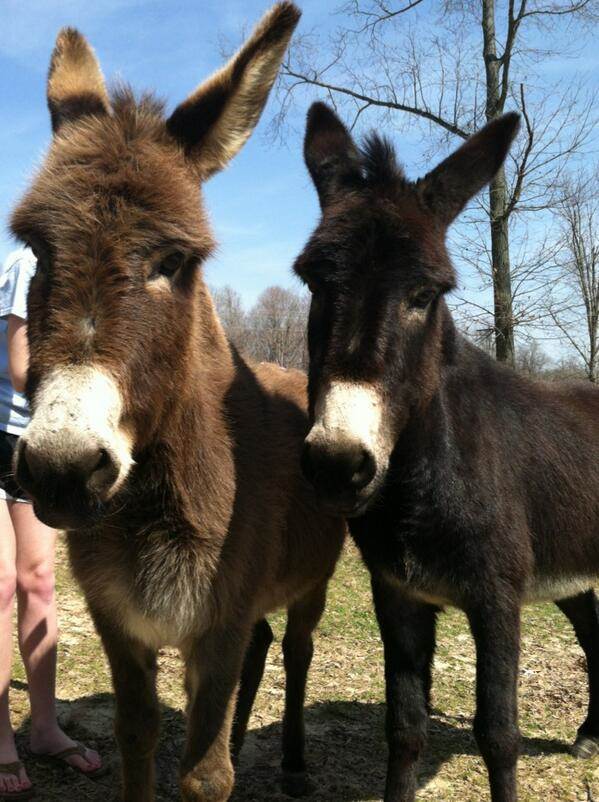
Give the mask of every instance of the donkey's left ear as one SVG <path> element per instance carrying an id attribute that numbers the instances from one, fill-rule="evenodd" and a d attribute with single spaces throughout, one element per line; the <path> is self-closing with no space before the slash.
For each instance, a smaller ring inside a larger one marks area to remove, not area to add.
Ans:
<path id="1" fill-rule="evenodd" d="M 83 35 L 73 28 L 64 28 L 59 32 L 51 59 L 47 83 L 47 99 L 50 112 L 53 132 L 57 131 L 63 123 L 75 120 L 87 114 L 104 114 L 109 112 L 110 106 L 103 76 L 94 52 Z"/>
<path id="2" fill-rule="evenodd" d="M 245 143 L 259 120 L 292 34 L 300 17 L 299 9 L 292 2 L 279 2 L 262 19 L 250 37 L 230 61 L 201 85 L 181 104 L 177 107 L 167 122 L 167 130 L 182 145 L 187 156 L 203 180 L 225 167 Z"/>
<path id="3" fill-rule="evenodd" d="M 491 122 L 471 137 L 456 151 L 418 182 L 418 189 L 424 201 L 443 224 L 448 225 L 456 218 L 469 200 L 491 181 L 503 163 L 519 128 L 520 118 L 517 113 L 509 113 Z"/>
<path id="4" fill-rule="evenodd" d="M 340 190 L 350 188 L 361 183 L 361 161 L 359 152 L 348 130 L 333 110 L 322 102 L 316 102 L 309 108 L 304 145 L 304 158 L 309 171 L 318 193 L 320 204 L 323 209 L 335 198 Z"/>

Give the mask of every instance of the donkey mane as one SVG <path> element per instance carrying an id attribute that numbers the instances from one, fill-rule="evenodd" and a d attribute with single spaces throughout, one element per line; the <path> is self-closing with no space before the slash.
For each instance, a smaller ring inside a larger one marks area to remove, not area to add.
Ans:
<path id="1" fill-rule="evenodd" d="M 166 105 L 166 101 L 156 95 L 153 91 L 143 90 L 137 96 L 134 89 L 127 83 L 120 82 L 112 86 L 109 93 L 113 116 L 121 121 L 124 125 L 134 123 L 142 125 L 148 123 L 152 117 L 160 118 L 163 122 Z"/>
<path id="2" fill-rule="evenodd" d="M 395 148 L 389 139 L 371 131 L 365 138 L 360 151 L 366 186 L 384 186 L 393 185 L 399 189 L 404 189 L 408 187 L 410 182 L 406 179 L 403 169 L 397 160 Z"/>

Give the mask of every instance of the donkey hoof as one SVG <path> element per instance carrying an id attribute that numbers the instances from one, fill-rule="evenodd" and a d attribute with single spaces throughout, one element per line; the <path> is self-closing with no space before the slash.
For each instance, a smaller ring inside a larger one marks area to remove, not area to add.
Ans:
<path id="1" fill-rule="evenodd" d="M 182 777 L 180 785 L 181 795 L 182 802 L 226 802 L 230 797 L 234 783 L 234 778 L 232 769 L 228 770 L 226 766 L 221 772 L 214 772 L 210 775 L 195 775 L 190 772 Z"/>
<path id="2" fill-rule="evenodd" d="M 594 737 L 583 735 L 579 735 L 572 747 L 572 754 L 579 759 L 588 759 L 598 754 L 599 752 L 599 737 Z"/>
<path id="3" fill-rule="evenodd" d="M 313 793 L 315 789 L 315 785 L 310 781 L 306 772 L 283 772 L 281 783 L 282 792 L 287 795 L 296 798 L 307 796 Z"/>

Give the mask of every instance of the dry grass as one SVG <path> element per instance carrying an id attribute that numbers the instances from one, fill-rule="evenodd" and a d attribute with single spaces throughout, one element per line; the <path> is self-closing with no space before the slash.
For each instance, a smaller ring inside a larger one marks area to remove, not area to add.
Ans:
<path id="1" fill-rule="evenodd" d="M 371 608 L 368 579 L 353 548 L 349 547 L 332 583 L 327 610 L 317 636 L 306 711 L 308 754 L 317 791 L 310 798 L 330 802 L 368 802 L 382 799 L 386 759 L 383 729 L 384 710 L 382 652 Z M 567 622 L 552 605 L 536 606 L 525 610 L 520 692 L 523 753 L 519 766 L 520 802 L 588 802 L 599 797 L 599 758 L 583 763 L 569 756 L 567 748 L 584 716 L 587 695 L 583 659 Z M 58 690 L 61 721 L 73 735 L 98 748 L 114 771 L 96 783 L 69 770 L 28 765 L 42 802 L 104 802 L 117 798 L 118 760 L 112 735 L 113 704 L 106 662 L 83 601 L 68 572 L 65 555 L 60 548 L 58 570 L 61 631 Z M 441 617 L 434 681 L 434 714 L 428 751 L 421 770 L 419 802 L 480 802 L 489 798 L 485 771 L 471 734 L 475 675 L 473 646 L 463 615 L 453 610 Z M 279 615 L 272 621 L 278 640 L 273 644 L 238 772 L 234 802 L 289 800 L 278 790 L 279 742 L 284 683 L 280 645 L 284 621 Z M 158 761 L 158 802 L 177 799 L 177 765 L 184 733 L 183 698 L 178 654 L 165 649 L 160 658 L 159 692 L 163 707 L 163 728 Z M 21 746 L 27 743 L 28 705 L 22 667 L 16 660 L 10 707 Z"/>

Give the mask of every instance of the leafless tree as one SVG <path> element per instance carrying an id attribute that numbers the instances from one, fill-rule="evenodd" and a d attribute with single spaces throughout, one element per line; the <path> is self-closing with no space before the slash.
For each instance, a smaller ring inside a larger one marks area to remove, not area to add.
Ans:
<path id="1" fill-rule="evenodd" d="M 577 181 L 570 184 L 569 189 L 557 212 L 562 230 L 562 248 L 558 262 L 561 275 L 561 280 L 549 295 L 548 308 L 551 319 L 565 340 L 583 362 L 587 378 L 596 383 L 599 377 L 599 194 L 596 189 L 599 172 L 589 180 L 579 177 Z"/>
<path id="2" fill-rule="evenodd" d="M 248 324 L 247 315 L 244 309 L 240 294 L 230 286 L 226 285 L 221 287 L 211 287 L 211 293 L 219 317 L 229 339 L 242 352 L 247 348 Z"/>
<path id="3" fill-rule="evenodd" d="M 598 19 L 598 0 L 414 0 L 350 0 L 340 9 L 341 26 L 325 44 L 320 36 L 309 33 L 296 41 L 284 66 L 279 87 L 280 108 L 273 125 L 281 132 L 295 96 L 305 99 L 317 90 L 351 116 L 353 127 L 374 113 L 377 124 L 403 129 L 422 124 L 433 142 L 427 156 L 446 148 L 451 137 L 466 138 L 484 122 L 496 118 L 508 108 L 518 108 L 522 114 L 523 128 L 510 162 L 493 180 L 487 198 L 480 199 L 468 223 L 459 229 L 470 243 L 469 257 L 493 288 L 492 318 L 496 355 L 501 360 L 514 363 L 514 329 L 531 317 L 527 300 L 519 310 L 516 300 L 530 298 L 547 258 L 541 258 L 535 230 L 519 234 L 522 240 L 535 240 L 532 259 L 527 248 L 515 272 L 509 251 L 515 225 L 521 225 L 526 211 L 543 212 L 557 204 L 560 179 L 570 159 L 586 145 L 592 130 L 594 102 L 577 79 L 568 84 L 548 83 L 542 69 L 560 34 L 560 56 L 575 56 L 574 44 L 591 21 Z M 482 234 L 481 220 L 487 221 Z"/>
<path id="4" fill-rule="evenodd" d="M 585 371 L 581 361 L 573 357 L 563 357 L 555 363 L 546 368 L 543 373 L 543 379 L 553 381 L 563 381 L 580 380 L 585 378 Z"/>
<path id="5" fill-rule="evenodd" d="M 264 290 L 252 308 L 248 312 L 244 308 L 240 294 L 229 286 L 210 288 L 219 317 L 227 335 L 240 352 L 251 360 L 275 362 L 285 367 L 307 368 L 307 349 L 306 334 L 309 303 L 307 296 L 278 286 L 272 286 Z"/>
<path id="6" fill-rule="evenodd" d="M 532 377 L 538 377 L 542 375 L 548 367 L 550 361 L 548 356 L 536 339 L 531 341 L 519 347 L 517 352 L 516 363 L 516 369 L 520 372 Z"/>
<path id="7" fill-rule="evenodd" d="M 265 289 L 248 315 L 249 337 L 249 349 L 252 359 L 275 362 L 283 366 L 305 369 L 307 365 L 307 351 L 306 338 L 308 303 L 308 297 L 277 286 L 273 286 Z"/>

